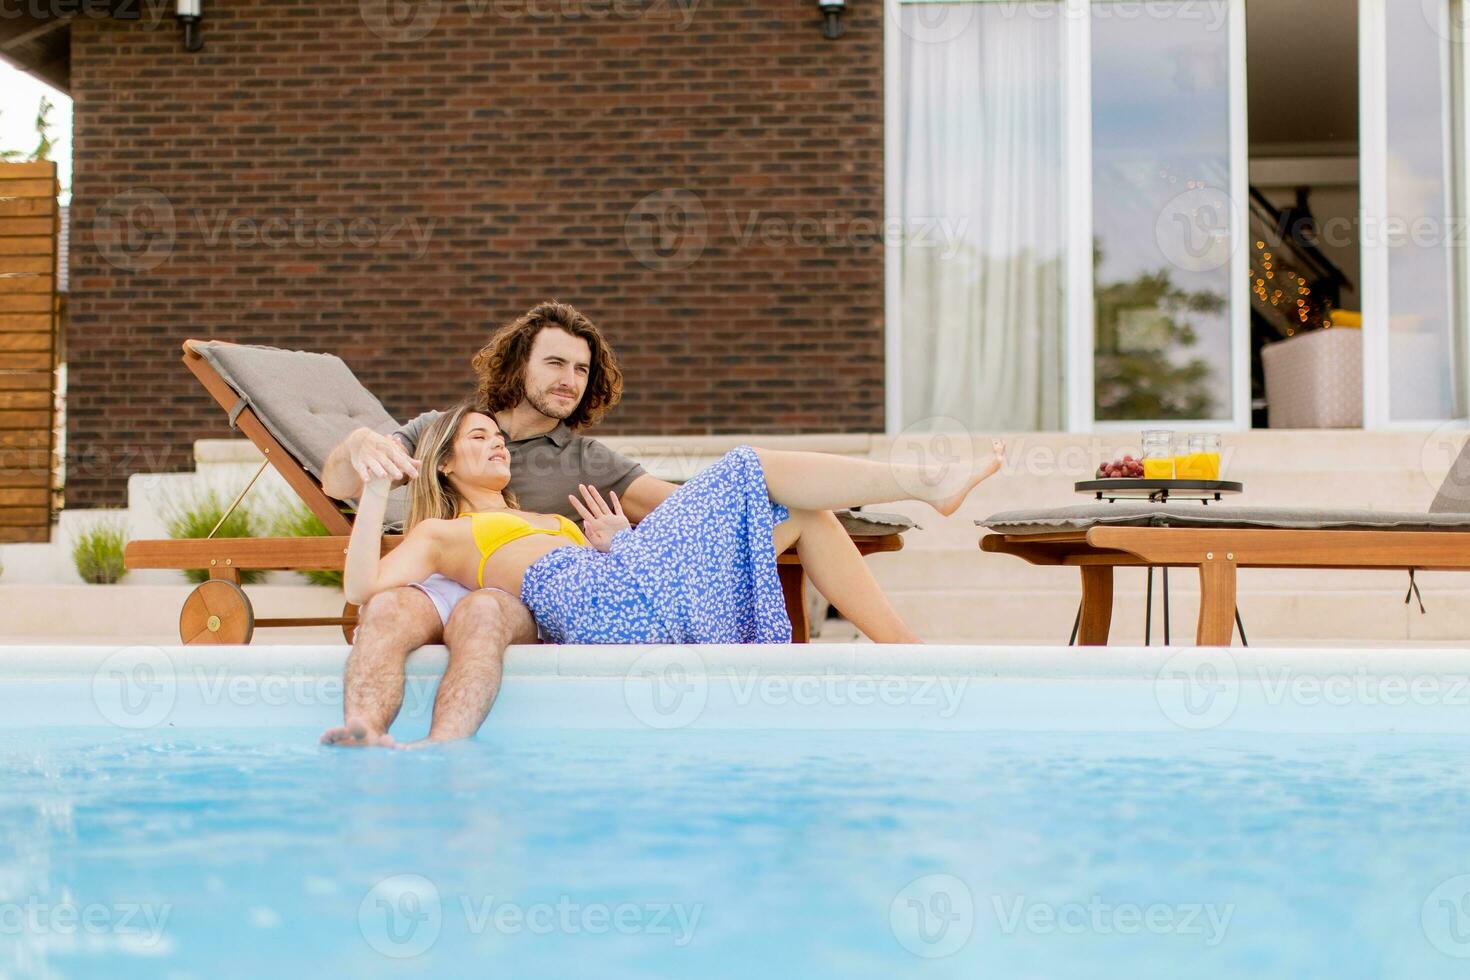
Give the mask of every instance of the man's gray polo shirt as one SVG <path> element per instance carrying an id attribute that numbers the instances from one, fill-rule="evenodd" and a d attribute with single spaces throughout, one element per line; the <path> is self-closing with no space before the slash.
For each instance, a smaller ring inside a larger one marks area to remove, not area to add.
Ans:
<path id="1" fill-rule="evenodd" d="M 562 515 L 580 523 L 581 519 L 568 500 L 568 495 L 579 496 L 578 483 L 596 486 L 605 498 L 611 490 L 622 496 L 629 485 L 645 472 L 642 466 L 594 439 L 576 434 L 560 421 L 551 431 L 522 440 L 506 441 L 510 457 L 511 477 L 508 489 L 516 495 L 521 510 Z M 419 415 L 392 433 L 411 454 L 415 452 L 419 438 L 442 412 L 432 411 Z"/>

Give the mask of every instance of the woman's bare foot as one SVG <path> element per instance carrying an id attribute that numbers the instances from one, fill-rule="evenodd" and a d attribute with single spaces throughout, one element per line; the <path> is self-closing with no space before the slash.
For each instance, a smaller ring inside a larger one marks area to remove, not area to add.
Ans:
<path id="1" fill-rule="evenodd" d="M 999 471 L 1004 466 L 1006 445 L 1003 440 L 995 439 L 992 443 L 992 456 L 972 474 L 965 487 L 961 492 L 945 500 L 931 504 L 942 516 L 950 516 L 956 512 L 976 486 Z"/>
<path id="2" fill-rule="evenodd" d="M 323 734 L 320 740 L 321 745 L 336 747 L 376 747 L 396 749 L 401 747 L 392 736 L 384 732 L 376 732 L 359 719 L 349 718 L 343 726 L 330 729 Z"/>

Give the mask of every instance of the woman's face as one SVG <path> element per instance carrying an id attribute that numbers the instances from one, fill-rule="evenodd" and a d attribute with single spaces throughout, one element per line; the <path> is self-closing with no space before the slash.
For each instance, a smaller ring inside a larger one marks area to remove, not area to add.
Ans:
<path id="1" fill-rule="evenodd" d="M 503 434 L 492 417 L 478 412 L 468 412 L 461 421 L 451 448 L 440 468 L 453 484 L 492 490 L 503 490 L 510 480 L 510 461 Z"/>

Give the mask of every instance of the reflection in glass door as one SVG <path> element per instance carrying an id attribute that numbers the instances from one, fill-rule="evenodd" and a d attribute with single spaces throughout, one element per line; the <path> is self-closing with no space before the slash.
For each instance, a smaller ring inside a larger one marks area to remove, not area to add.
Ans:
<path id="1" fill-rule="evenodd" d="M 1231 309 L 1237 295 L 1233 170 L 1231 3 L 1225 0 L 1148 3 L 1100 2 L 1091 5 L 1092 166 L 1094 293 L 1094 417 L 1096 421 L 1232 421 L 1236 419 L 1236 340 Z"/>
<path id="2" fill-rule="evenodd" d="M 1450 0 L 1388 0 L 1385 35 L 1386 217 L 1379 236 L 1387 251 L 1387 338 L 1388 390 L 1386 422 L 1441 420 L 1464 417 L 1466 411 L 1463 381 L 1463 330 L 1457 327 L 1453 296 L 1455 231 L 1450 204 L 1452 58 L 1462 53 L 1451 42 Z"/>

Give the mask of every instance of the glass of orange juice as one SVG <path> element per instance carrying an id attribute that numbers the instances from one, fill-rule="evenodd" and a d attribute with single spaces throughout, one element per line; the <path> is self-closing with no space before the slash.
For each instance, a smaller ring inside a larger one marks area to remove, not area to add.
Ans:
<path id="1" fill-rule="evenodd" d="M 1198 479 L 1194 458 L 1190 457 L 1189 438 L 1182 435 L 1175 444 L 1174 453 L 1174 474 L 1176 479 Z"/>
<path id="2" fill-rule="evenodd" d="M 1220 480 L 1221 438 L 1218 434 L 1205 433 L 1192 435 L 1189 440 L 1190 469 L 1198 475 L 1191 478 L 1215 481 Z"/>
<path id="3" fill-rule="evenodd" d="M 1166 480 L 1175 478 L 1175 461 L 1173 449 L 1173 432 L 1169 430 L 1148 430 L 1143 433 L 1143 454 L 1144 478 L 1151 480 Z"/>

